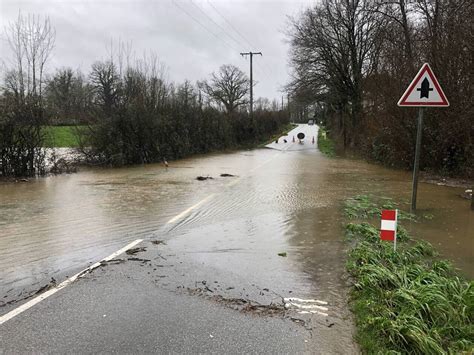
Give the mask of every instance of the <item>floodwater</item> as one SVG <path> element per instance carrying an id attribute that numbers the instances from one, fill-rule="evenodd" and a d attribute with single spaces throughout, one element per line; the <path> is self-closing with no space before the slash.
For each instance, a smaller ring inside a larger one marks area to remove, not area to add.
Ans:
<path id="1" fill-rule="evenodd" d="M 21 297 L 22 293 L 41 287 L 53 277 L 60 281 L 137 238 L 167 240 L 169 245 L 186 252 L 198 264 L 212 261 L 214 267 L 267 286 L 271 284 L 283 292 L 289 290 L 331 301 L 334 307 L 344 308 L 344 276 L 345 248 L 341 202 L 352 195 L 369 193 L 378 196 L 388 196 L 404 202 L 402 208 L 408 209 L 411 185 L 410 173 L 390 170 L 358 160 L 328 159 L 321 155 L 308 138 L 317 134 L 317 127 L 302 127 L 307 134 L 304 144 L 291 143 L 291 132 L 286 146 L 281 140 L 275 148 L 198 156 L 170 163 L 168 170 L 160 164 L 113 169 L 85 169 L 76 174 L 46 177 L 26 183 L 0 183 L 0 301 L 6 302 Z M 417 237 L 430 241 L 468 277 L 474 277 L 474 213 L 469 210 L 469 202 L 459 197 L 463 189 L 420 183 L 418 205 L 421 222 L 405 224 Z M 197 175 L 214 177 L 205 181 L 196 181 Z M 219 177 L 223 173 L 237 175 L 233 177 Z M 287 257 L 278 257 L 279 252 L 287 252 Z"/>

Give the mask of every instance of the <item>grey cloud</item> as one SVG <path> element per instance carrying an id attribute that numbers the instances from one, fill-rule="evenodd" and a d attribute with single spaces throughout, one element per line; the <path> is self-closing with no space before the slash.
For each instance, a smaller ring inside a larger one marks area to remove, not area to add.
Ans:
<path id="1" fill-rule="evenodd" d="M 212 5 L 251 43 L 252 47 L 235 32 L 207 1 L 190 0 L 92 1 L 64 1 L 42 0 L 22 1 L 0 0 L 0 25 L 4 25 L 15 19 L 19 11 L 49 16 L 57 32 L 56 45 L 50 67 L 70 66 L 88 72 L 93 62 L 108 57 L 106 48 L 110 43 L 111 39 L 115 41 L 132 42 L 134 50 L 139 57 L 145 50 L 155 52 L 159 58 L 169 69 L 169 79 L 180 82 L 186 79 L 193 81 L 205 78 L 223 64 L 230 63 L 238 66 L 248 74 L 249 62 L 240 56 L 239 52 L 254 50 L 263 52 L 263 57 L 255 57 L 254 76 L 258 84 L 255 89 L 255 96 L 264 96 L 272 99 L 281 97 L 279 90 L 288 79 L 287 62 L 288 45 L 284 41 L 282 32 L 285 28 L 287 15 L 294 15 L 310 4 L 310 1 L 220 1 L 212 0 Z M 5 41 L 1 41 L 2 59 L 8 52 Z M 218 39 L 188 16 L 190 15 L 215 34 Z M 194 4 L 198 6 L 221 27 L 219 27 L 206 17 Z M 230 38 L 226 33 L 237 39 L 239 43 Z"/>

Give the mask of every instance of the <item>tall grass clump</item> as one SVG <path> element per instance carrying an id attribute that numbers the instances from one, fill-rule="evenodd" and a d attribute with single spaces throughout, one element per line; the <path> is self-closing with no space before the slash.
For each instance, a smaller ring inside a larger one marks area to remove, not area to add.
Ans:
<path id="1" fill-rule="evenodd" d="M 324 128 L 320 127 L 318 131 L 318 140 L 317 142 L 318 148 L 322 153 L 328 157 L 332 158 L 336 156 L 335 145 L 332 139 L 328 137 L 328 133 Z"/>
<path id="2" fill-rule="evenodd" d="M 437 253 L 429 243 L 411 239 L 405 230 L 399 229 L 398 233 L 403 236 L 397 241 L 397 251 L 393 252 L 393 245 L 379 240 L 377 229 L 369 223 L 347 223 L 346 236 L 355 244 L 348 257 L 347 268 L 353 280 L 351 299 L 352 309 L 355 315 L 357 328 L 357 339 L 364 353 L 402 353 L 419 354 L 472 353 L 474 349 L 474 283 L 459 277 L 449 262 L 437 258 Z"/>

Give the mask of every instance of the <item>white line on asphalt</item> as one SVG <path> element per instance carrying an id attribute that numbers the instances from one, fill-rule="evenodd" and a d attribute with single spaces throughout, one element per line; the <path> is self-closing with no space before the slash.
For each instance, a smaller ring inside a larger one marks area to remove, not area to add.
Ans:
<path id="1" fill-rule="evenodd" d="M 142 239 L 137 239 L 124 247 L 108 256 L 100 261 L 95 263 L 91 265 L 87 268 L 67 279 L 61 283 L 36 297 L 4 315 L 0 317 L 0 325 L 11 319 L 32 307 L 47 298 L 69 285 L 78 279 L 86 275 L 96 268 L 100 266 L 102 262 L 110 261 L 119 255 L 143 241 Z"/>
<path id="2" fill-rule="evenodd" d="M 324 311 L 328 311 L 328 308 L 323 306 L 315 305 L 304 305 L 292 302 L 287 303 L 288 306 L 293 306 L 297 308 L 306 310 L 313 309 L 318 309 Z"/>
<path id="3" fill-rule="evenodd" d="M 184 211 L 172 218 L 166 223 L 169 224 L 170 224 L 175 222 L 181 218 L 185 216 L 193 210 L 200 206 L 215 196 L 215 193 L 212 193 L 205 198 L 200 201 L 194 205 L 190 207 Z"/>
<path id="4" fill-rule="evenodd" d="M 216 193 L 213 193 L 208 196 L 179 214 L 175 216 L 168 221 L 167 220 L 166 224 L 170 224 L 174 223 L 187 215 L 193 210 L 199 207 L 211 199 L 216 196 Z M 256 170 L 262 167 L 268 163 L 275 158 L 277 154 L 275 154 L 270 158 L 265 161 L 261 164 L 249 170 L 249 174 Z M 242 180 L 242 178 L 240 177 L 230 182 L 225 186 L 230 187 L 236 184 Z"/>
<path id="5" fill-rule="evenodd" d="M 274 159 L 278 154 L 277 152 L 276 154 L 275 154 L 271 157 L 265 161 L 261 164 L 249 170 L 249 173 L 251 173 L 258 169 L 262 167 Z"/>
<path id="6" fill-rule="evenodd" d="M 238 183 L 242 180 L 242 178 L 238 178 L 225 185 L 228 187 L 230 187 L 237 184 Z"/>
<path id="7" fill-rule="evenodd" d="M 327 303 L 329 302 L 314 299 L 310 299 L 292 298 L 284 298 L 284 301 L 287 302 L 292 302 L 294 301 L 304 303 L 317 303 L 325 305 L 329 304 Z"/>
<path id="8" fill-rule="evenodd" d="M 290 309 L 297 310 L 301 314 L 316 314 L 328 317 L 327 311 L 330 310 L 326 307 L 317 304 L 328 305 L 328 302 L 314 299 L 303 299 L 294 297 L 292 298 L 284 298 L 285 306 L 286 309 Z"/>

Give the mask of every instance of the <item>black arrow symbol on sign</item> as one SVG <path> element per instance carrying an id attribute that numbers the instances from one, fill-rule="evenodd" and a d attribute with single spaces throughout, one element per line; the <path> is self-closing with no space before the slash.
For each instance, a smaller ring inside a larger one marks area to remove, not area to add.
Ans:
<path id="1" fill-rule="evenodd" d="M 430 88 L 429 84 L 429 80 L 425 77 L 421 84 L 421 88 L 418 88 L 417 91 L 420 91 L 420 98 L 429 98 L 429 92 L 434 90 L 432 89 L 434 88 Z"/>

